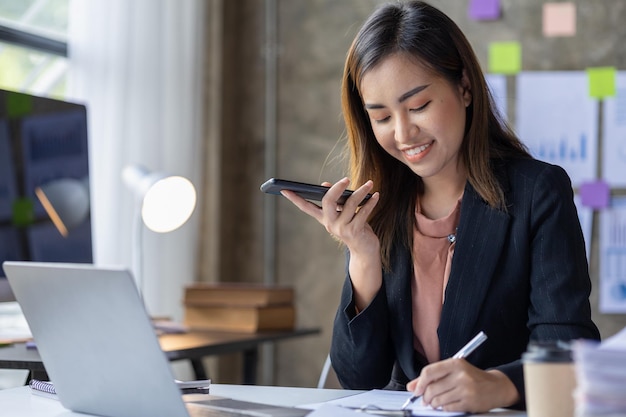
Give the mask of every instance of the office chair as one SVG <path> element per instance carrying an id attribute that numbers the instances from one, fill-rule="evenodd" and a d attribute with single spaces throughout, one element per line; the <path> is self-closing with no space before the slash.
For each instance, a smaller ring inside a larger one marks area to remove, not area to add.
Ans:
<path id="1" fill-rule="evenodd" d="M 327 356 L 322 369 L 317 386 L 318 389 L 324 388 L 335 389 L 343 389 L 333 369 L 331 361 L 330 355 Z"/>

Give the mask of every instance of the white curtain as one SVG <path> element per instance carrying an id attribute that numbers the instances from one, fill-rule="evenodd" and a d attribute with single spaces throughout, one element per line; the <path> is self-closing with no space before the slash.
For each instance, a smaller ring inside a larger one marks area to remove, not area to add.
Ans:
<path id="1" fill-rule="evenodd" d="M 201 190 L 203 60 L 205 15 L 204 0 L 73 0 L 70 10 L 69 45 L 69 98 L 86 104 L 88 109 L 92 219 L 95 263 L 101 265 L 123 265 L 133 269 L 132 229 L 134 198 L 121 179 L 122 168 L 129 164 L 140 164 L 150 169 L 186 176 Z M 198 233 L 200 217 L 198 206 L 192 217 L 182 228 L 167 234 L 157 234 L 144 229 L 142 270 L 144 285 L 144 299 L 150 313 L 154 315 L 168 315 L 179 321 L 182 314 L 181 300 L 184 284 L 195 280 Z"/>

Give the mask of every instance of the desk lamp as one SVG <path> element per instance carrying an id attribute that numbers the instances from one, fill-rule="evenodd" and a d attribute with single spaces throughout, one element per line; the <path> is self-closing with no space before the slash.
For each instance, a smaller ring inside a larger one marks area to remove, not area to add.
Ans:
<path id="1" fill-rule="evenodd" d="M 186 178 L 179 176 L 173 176 L 160 172 L 152 172 L 141 166 L 131 165 L 124 168 L 122 175 L 124 182 L 134 192 L 136 199 L 133 242 L 134 248 L 134 269 L 140 294 L 143 294 L 142 259 L 142 235 L 143 223 L 149 229 L 158 233 L 167 233 L 175 230 L 184 224 L 190 217 L 196 205 L 196 191 L 192 183 Z"/>
<path id="2" fill-rule="evenodd" d="M 63 237 L 67 237 L 71 229 L 81 224 L 88 217 L 90 209 L 90 202 L 88 178 L 81 180 L 69 178 L 62 178 L 48 182 L 35 188 L 35 193 L 55 226 Z"/>

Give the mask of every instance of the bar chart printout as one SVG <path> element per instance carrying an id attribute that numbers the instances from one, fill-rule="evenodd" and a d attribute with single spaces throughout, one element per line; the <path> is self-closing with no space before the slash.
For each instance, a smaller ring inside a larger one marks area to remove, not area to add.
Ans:
<path id="1" fill-rule="evenodd" d="M 569 175 L 574 187 L 579 187 L 582 183 L 596 178 L 597 156 L 597 147 L 598 105 L 597 101 L 589 97 L 587 76 L 585 72 L 565 71 L 567 72 L 521 72 L 517 77 L 516 129 L 521 139 L 535 158 L 563 167 Z"/>
<path id="2" fill-rule="evenodd" d="M 616 97 L 609 97 L 604 100 L 603 120 L 602 173 L 604 179 L 613 187 L 626 187 L 626 71 L 617 72 L 616 87 L 617 92 Z"/>
<path id="3" fill-rule="evenodd" d="M 600 213 L 600 287 L 599 310 L 603 313 L 626 313 L 626 197 L 614 197 L 611 206 Z"/>
<path id="4" fill-rule="evenodd" d="M 506 76 L 502 74 L 486 74 L 485 78 L 493 98 L 495 102 L 496 108 L 503 119 L 507 121 L 507 85 Z"/>

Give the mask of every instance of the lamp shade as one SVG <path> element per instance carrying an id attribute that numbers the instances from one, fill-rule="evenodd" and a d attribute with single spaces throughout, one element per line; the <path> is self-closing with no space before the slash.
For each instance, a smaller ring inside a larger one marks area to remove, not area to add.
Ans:
<path id="1" fill-rule="evenodd" d="M 81 224 L 88 217 L 90 209 L 90 201 L 88 179 L 80 180 L 69 178 L 61 178 L 47 183 L 35 188 L 35 193 L 52 221 L 61 234 L 65 237 L 69 234 L 69 230 Z"/>
<path id="2" fill-rule="evenodd" d="M 179 176 L 173 176 L 158 172 L 151 172 L 141 166 L 133 165 L 125 168 L 122 175 L 125 182 L 134 192 L 141 204 L 141 217 L 144 223 L 150 230 L 160 233 L 165 233 L 175 230 L 184 224 L 192 214 L 196 204 L 196 191 L 192 183 L 186 178 Z"/>

